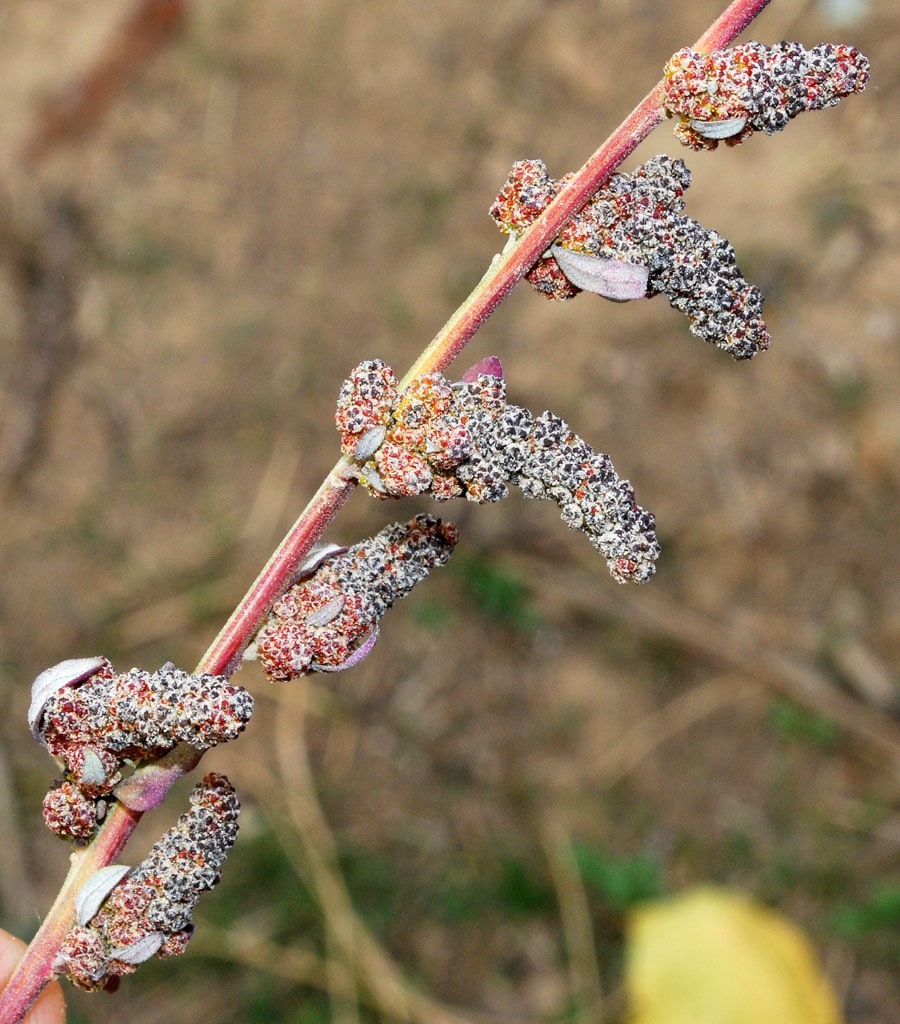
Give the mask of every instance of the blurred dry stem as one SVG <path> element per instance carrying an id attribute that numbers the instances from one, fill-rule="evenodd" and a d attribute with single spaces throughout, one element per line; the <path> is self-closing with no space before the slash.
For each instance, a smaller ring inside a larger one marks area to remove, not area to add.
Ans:
<path id="1" fill-rule="evenodd" d="M 666 637 L 691 650 L 738 669 L 750 679 L 759 679 L 807 708 L 830 718 L 860 740 L 870 753 L 888 762 L 895 777 L 900 779 L 900 723 L 876 706 L 870 706 L 838 689 L 810 665 L 776 649 L 771 643 L 758 636 L 744 623 L 738 628 L 723 621 L 708 618 L 661 592 L 643 593 L 637 598 L 614 595 L 589 583 L 575 584 L 570 573 L 542 566 L 542 585 L 557 607 L 577 608 L 595 615 L 599 608 L 606 614 L 632 623 L 648 634 Z"/>
<path id="2" fill-rule="evenodd" d="M 601 1024 L 603 1017 L 603 997 L 589 904 L 583 883 L 577 867 L 568 829 L 558 812 L 548 808 L 541 814 L 539 826 L 542 843 L 558 901 L 565 946 L 570 984 L 570 996 L 574 1010 L 573 1021 L 588 1024 Z"/>
<path id="3" fill-rule="evenodd" d="M 18 356 L 9 368 L 10 377 L 6 383 L 5 419 L 0 458 L 0 479 L 7 486 L 21 485 L 47 442 L 51 402 L 77 359 L 78 337 L 76 324 L 79 284 L 79 265 L 85 250 L 81 217 L 67 201 L 59 200 L 48 203 L 37 224 L 31 224 L 29 236 L 24 236 L 26 218 L 16 217 L 10 200 L 0 215 L 0 245 L 4 259 L 11 260 L 24 331 Z"/>
<path id="4" fill-rule="evenodd" d="M 0 857 L 0 888 L 6 910 L 10 917 L 20 924 L 29 920 L 36 902 L 24 846 L 24 833 L 21 826 L 5 743 L 0 739 L 0 819 L 4 824 L 5 835 L 3 853 Z"/>
<path id="5" fill-rule="evenodd" d="M 37 116 L 34 132 L 23 148 L 23 162 L 32 169 L 58 146 L 78 139 L 95 129 L 132 80 L 184 27 L 186 16 L 185 0 L 137 0 L 126 19 L 90 68 L 44 104 Z"/>
<path id="6" fill-rule="evenodd" d="M 763 688 L 751 677 L 740 673 L 714 677 L 691 687 L 656 710 L 645 716 L 598 756 L 593 773 L 597 783 L 607 789 L 624 780 L 640 763 L 661 746 L 698 724 L 714 716 L 743 704 L 760 706 L 763 701 Z"/>
<path id="7" fill-rule="evenodd" d="M 401 971 L 369 931 L 354 909 L 338 867 L 335 841 L 316 798 L 305 742 L 305 721 L 308 690 L 301 679 L 290 687 L 281 687 L 276 741 L 279 770 L 279 791 L 284 794 L 295 835 L 307 867 L 311 884 L 322 909 L 327 933 L 337 960 L 370 993 L 380 1012 L 390 1020 L 415 1022 L 419 1024 L 472 1024 L 471 1019 L 418 992 L 404 979 Z M 354 1004 L 352 997 L 343 1001 L 343 1012 Z"/>
<path id="8" fill-rule="evenodd" d="M 311 883 L 323 911 L 328 952 L 328 963 L 338 970 L 345 971 L 351 980 L 355 978 L 354 968 L 357 958 L 355 943 L 356 919 L 349 896 L 341 880 L 337 864 L 337 849 L 314 795 L 314 785 L 304 742 L 307 693 L 302 685 L 290 691 L 285 688 L 278 718 L 276 740 L 281 792 L 285 792 L 288 811 L 311 877 Z M 339 999 L 334 996 L 335 986 L 331 984 L 332 1002 L 332 1019 L 338 1024 L 354 1024 L 359 1020 L 356 993 L 352 986 L 347 996 Z"/>

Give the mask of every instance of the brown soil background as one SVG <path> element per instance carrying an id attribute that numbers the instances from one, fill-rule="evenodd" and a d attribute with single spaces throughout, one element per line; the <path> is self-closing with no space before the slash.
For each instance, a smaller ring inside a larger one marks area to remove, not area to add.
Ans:
<path id="1" fill-rule="evenodd" d="M 620 306 L 587 296 L 561 306 L 520 286 L 473 341 L 456 372 L 488 353 L 502 357 L 513 402 L 560 413 L 634 483 L 640 502 L 655 512 L 664 549 L 657 576 L 643 589 L 616 588 L 582 536 L 566 530 L 553 508 L 514 497 L 494 507 L 444 506 L 463 534 L 454 562 L 390 614 L 375 652 L 358 670 L 307 686 L 311 716 L 305 733 L 322 807 L 341 849 L 386 878 L 380 903 L 357 870 L 345 868 L 351 897 L 415 989 L 482 1019 L 564 1020 L 590 971 L 563 928 L 567 898 L 588 909 L 610 1020 L 621 1016 L 621 914 L 554 871 L 554 855 L 574 840 L 623 859 L 642 854 L 658 860 L 669 892 L 710 880 L 732 885 L 776 906 L 807 929 L 853 1024 L 896 1021 L 900 1015 L 897 920 L 852 941 L 830 925 L 836 906 L 864 904 L 874 886 L 900 883 L 900 685 L 900 353 L 898 151 L 900 36 L 894 4 L 878 0 L 852 26 L 836 28 L 813 3 L 773 2 L 747 38 L 852 41 L 873 61 L 868 92 L 733 150 L 688 155 L 663 126 L 624 167 L 661 150 L 685 157 L 694 174 L 686 212 L 732 240 L 745 275 L 765 291 L 772 350 L 744 365 L 697 341 L 663 299 Z M 133 79 L 96 130 L 24 172 L 18 158 L 43 98 L 58 93 L 96 58 L 124 10 L 79 0 L 23 0 L 0 11 L 2 236 L 0 250 L 2 663 L 2 921 L 27 938 L 64 875 L 67 851 L 42 828 L 38 806 L 54 770 L 24 728 L 30 679 L 49 663 L 102 651 L 121 666 L 193 665 L 338 454 L 332 407 L 341 380 L 360 359 L 381 356 L 402 373 L 473 285 L 503 241 L 485 212 L 515 158 L 540 155 L 556 177 L 580 164 L 655 81 L 668 54 L 697 37 L 718 11 L 717 4 L 522 0 L 475 3 L 230 0 L 194 3 L 182 35 Z M 102 1021 L 353 1020 L 348 1003 L 244 962 L 255 941 L 270 937 L 287 882 L 258 870 L 247 885 L 206 897 L 194 949 L 180 965 L 141 972 L 114 997 L 71 995 L 75 1020 Z M 300 845 L 281 809 L 298 692 L 276 691 L 253 666 L 240 677 L 258 696 L 259 714 L 241 742 L 208 758 L 243 794 L 247 841 L 275 828 L 291 858 Z M 491 901 L 454 917 L 438 907 L 434 893 L 469 892 L 512 862 L 554 899 Z M 349 543 L 425 506 L 388 507 L 357 493 L 328 536 Z M 335 959 L 315 910 L 276 936 L 281 945 Z M 237 939 L 224 970 L 202 928 L 215 913 Z M 490 595 L 521 582 L 499 616 L 472 596 L 487 565 Z M 824 731 L 812 712 L 840 721 L 837 735 Z M 50 308 L 63 327 L 33 329 Z"/>

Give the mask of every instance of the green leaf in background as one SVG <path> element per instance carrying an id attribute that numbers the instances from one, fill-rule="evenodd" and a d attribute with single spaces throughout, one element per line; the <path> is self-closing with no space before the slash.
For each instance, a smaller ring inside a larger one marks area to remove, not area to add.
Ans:
<path id="1" fill-rule="evenodd" d="M 625 911 L 636 903 L 660 897 L 663 888 L 660 865 L 654 858 L 640 854 L 625 858 L 611 856 L 591 844 L 578 842 L 572 847 L 577 868 L 586 885 L 597 892 L 614 911 Z"/>

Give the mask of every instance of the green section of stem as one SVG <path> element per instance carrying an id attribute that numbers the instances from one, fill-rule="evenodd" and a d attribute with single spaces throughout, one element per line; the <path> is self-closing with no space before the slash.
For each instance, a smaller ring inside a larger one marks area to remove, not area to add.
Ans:
<path id="1" fill-rule="evenodd" d="M 416 376 L 445 369 L 556 237 L 564 224 L 588 201 L 626 157 L 661 123 L 665 116 L 661 104 L 664 82 L 658 84 L 586 162 L 527 232 L 494 260 L 483 278 L 426 349 L 400 383 L 406 388 Z M 240 653 L 275 599 L 286 588 L 297 568 L 355 488 L 352 461 L 341 457 L 244 597 L 194 671 L 231 674 L 238 666 Z M 67 932 L 74 926 L 74 897 L 91 873 L 115 861 L 142 816 L 116 802 L 90 847 L 73 855 L 72 867 L 51 910 L 0 997 L 0 1024 L 18 1024 L 52 977 L 54 959 Z M 704 53 L 725 47 L 766 7 L 770 0 L 735 0 L 692 47 Z"/>

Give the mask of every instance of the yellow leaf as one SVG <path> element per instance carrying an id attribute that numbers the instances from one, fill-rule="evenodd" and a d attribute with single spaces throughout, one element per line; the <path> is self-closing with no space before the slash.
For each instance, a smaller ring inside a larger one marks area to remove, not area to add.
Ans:
<path id="1" fill-rule="evenodd" d="M 785 918 L 728 890 L 709 887 L 691 891 L 674 899 L 642 906 L 630 915 L 627 939 L 626 980 L 632 1013 L 629 1024 L 840 1024 L 841 1017 L 834 994 L 817 966 L 812 949 L 802 932 Z"/>

